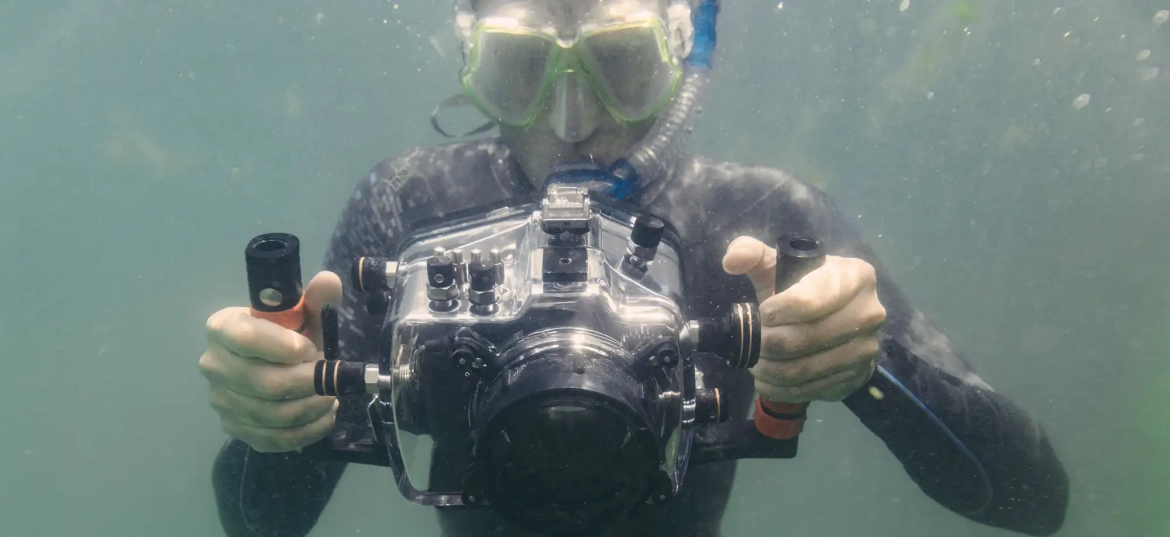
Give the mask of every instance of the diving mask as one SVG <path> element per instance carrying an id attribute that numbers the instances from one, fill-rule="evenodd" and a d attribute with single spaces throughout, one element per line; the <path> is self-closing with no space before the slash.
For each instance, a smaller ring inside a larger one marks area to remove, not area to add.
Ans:
<path id="1" fill-rule="evenodd" d="M 678 87 L 681 76 L 680 54 L 669 38 L 667 22 L 649 9 L 626 14 L 619 20 L 607 20 L 582 24 L 573 36 L 565 38 L 556 25 L 541 23 L 524 16 L 523 10 L 516 16 L 489 16 L 475 20 L 467 37 L 467 59 L 461 77 L 464 94 L 489 118 L 509 125 L 525 127 L 531 124 L 546 105 L 555 87 L 564 87 L 570 78 L 584 79 L 613 117 L 622 122 L 642 121 L 657 114 L 668 104 Z"/>

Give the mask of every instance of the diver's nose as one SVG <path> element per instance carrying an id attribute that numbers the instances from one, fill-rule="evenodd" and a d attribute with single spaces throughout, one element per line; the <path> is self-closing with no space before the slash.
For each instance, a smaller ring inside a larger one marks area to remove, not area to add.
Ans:
<path id="1" fill-rule="evenodd" d="M 581 73 L 563 73 L 555 82 L 550 101 L 551 109 L 549 120 L 556 135 L 565 142 L 574 143 L 587 139 L 598 127 L 604 108 L 596 92 Z"/>

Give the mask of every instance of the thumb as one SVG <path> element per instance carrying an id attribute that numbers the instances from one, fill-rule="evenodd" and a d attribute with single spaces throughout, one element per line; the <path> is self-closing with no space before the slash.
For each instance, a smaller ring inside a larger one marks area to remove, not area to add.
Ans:
<path id="1" fill-rule="evenodd" d="M 309 282 L 304 292 L 304 304 L 306 320 L 306 328 L 305 333 L 313 342 L 319 350 L 323 350 L 321 309 L 327 304 L 339 306 L 341 302 L 343 289 L 341 280 L 335 273 L 328 271 L 321 271 Z"/>
<path id="2" fill-rule="evenodd" d="M 735 275 L 745 274 L 752 284 L 756 292 L 758 301 L 763 301 L 774 293 L 776 261 L 776 251 L 757 239 L 747 236 L 740 236 L 731 242 L 723 259 L 723 267 L 726 272 Z"/>

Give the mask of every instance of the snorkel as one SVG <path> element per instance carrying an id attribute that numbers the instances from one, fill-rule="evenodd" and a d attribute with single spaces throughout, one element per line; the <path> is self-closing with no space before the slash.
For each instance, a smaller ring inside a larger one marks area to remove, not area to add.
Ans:
<path id="1" fill-rule="evenodd" d="M 593 166 L 568 165 L 555 169 L 549 174 L 545 184 L 561 183 L 601 182 L 609 185 L 601 193 L 618 200 L 625 200 L 642 190 L 644 186 L 660 180 L 667 174 L 670 163 L 675 162 L 684 149 L 686 140 L 702 110 L 701 104 L 709 82 L 716 42 L 716 24 L 719 8 L 719 0 L 701 0 L 692 15 L 694 30 L 693 44 L 684 64 L 683 81 L 676 95 L 662 113 L 646 136 L 628 152 L 603 170 Z"/>

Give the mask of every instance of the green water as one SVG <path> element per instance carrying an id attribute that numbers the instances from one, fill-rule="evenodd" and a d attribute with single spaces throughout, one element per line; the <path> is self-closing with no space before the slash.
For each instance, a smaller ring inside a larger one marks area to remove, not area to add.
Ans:
<path id="1" fill-rule="evenodd" d="M 412 145 L 442 142 L 426 116 L 441 97 L 457 92 L 457 50 L 440 32 L 450 24 L 447 2 L 288 2 L 51 0 L 0 0 L 0 280 L 0 335 L 6 367 L 0 377 L 0 536 L 199 536 L 220 534 L 210 486 L 210 465 L 224 439 L 196 368 L 206 316 L 245 297 L 240 250 L 255 233 L 283 229 L 301 235 L 307 260 L 320 259 L 336 216 L 355 181 L 375 163 Z M 791 169 L 822 185 L 863 222 L 866 234 L 915 303 L 956 341 L 989 382 L 1034 413 L 1047 429 L 1072 479 L 1073 500 L 1062 536 L 1170 536 L 1170 239 L 1170 23 L 1155 26 L 1154 14 L 1170 5 L 1160 1 L 911 1 L 903 12 L 899 0 L 768 3 L 727 0 L 720 23 L 720 55 L 714 90 L 695 141 L 707 155 Z M 817 404 L 797 461 L 745 461 L 723 526 L 727 536 L 972 536 L 1006 534 L 965 521 L 925 498 L 877 439 L 841 406 Z M 384 470 L 354 467 L 345 477 L 313 535 L 438 535 L 433 512 L 402 500 Z M 1092 97 L 1084 108 L 1073 107 L 1080 94 Z"/>

